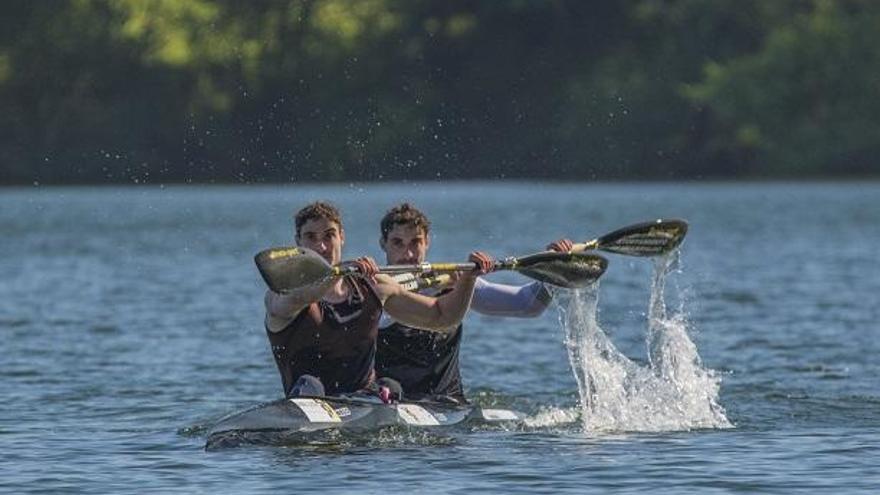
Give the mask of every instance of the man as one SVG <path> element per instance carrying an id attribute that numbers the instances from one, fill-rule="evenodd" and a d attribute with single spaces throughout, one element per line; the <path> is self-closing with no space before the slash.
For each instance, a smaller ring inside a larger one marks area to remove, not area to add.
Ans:
<path id="1" fill-rule="evenodd" d="M 360 258 L 353 262 L 359 269 L 359 276 L 334 277 L 327 281 L 284 294 L 267 291 L 265 298 L 266 314 L 265 325 L 275 361 L 281 375 L 286 396 L 306 395 L 315 396 L 346 394 L 379 394 L 374 366 L 378 322 L 383 310 L 397 320 L 429 331 L 442 333 L 456 328 L 466 312 L 472 296 L 477 275 L 488 272 L 490 267 L 484 255 L 472 252 L 471 259 L 479 264 L 480 270 L 461 275 L 448 296 L 436 299 L 405 291 L 387 275 L 377 274 L 378 267 L 371 258 Z M 340 212 L 330 203 L 316 202 L 301 209 L 295 216 L 295 240 L 298 246 L 313 250 L 332 265 L 340 263 L 345 237 Z"/>
<path id="2" fill-rule="evenodd" d="M 461 324 L 451 331 L 436 333 L 398 320 L 391 314 L 385 314 L 380 323 L 377 360 L 377 372 L 400 382 L 408 398 L 415 399 L 447 400 L 465 404 L 459 365 L 459 352 L 462 335 Z M 389 264 L 417 264 L 425 261 L 430 244 L 430 221 L 423 213 L 407 202 L 388 210 L 382 220 L 380 245 Z M 520 286 L 493 283 L 478 278 L 470 308 L 482 314 L 521 317 L 535 317 L 543 313 L 551 299 L 550 294 L 540 281 Z M 570 241 L 560 240 L 547 247 L 557 251 L 571 250 Z M 482 263 L 492 265 L 492 259 L 481 259 Z"/>

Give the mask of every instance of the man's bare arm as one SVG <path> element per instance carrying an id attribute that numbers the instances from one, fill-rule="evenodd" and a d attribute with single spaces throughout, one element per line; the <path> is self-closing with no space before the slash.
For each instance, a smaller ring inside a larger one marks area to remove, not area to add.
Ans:
<path id="1" fill-rule="evenodd" d="M 385 302 L 384 309 L 395 320 L 408 326 L 432 331 L 445 332 L 455 329 L 464 317 L 470 305 L 476 278 L 475 276 L 467 276 L 459 278 L 452 291 L 440 297 L 431 297 L 402 290 L 388 297 Z M 383 283 L 377 280 L 379 284 Z"/>
<path id="2" fill-rule="evenodd" d="M 381 276 L 376 277 L 378 292 L 383 299 L 386 312 L 395 320 L 408 326 L 433 331 L 446 332 L 455 329 L 464 317 L 470 305 L 477 277 L 489 271 L 494 263 L 490 256 L 476 251 L 470 255 L 469 260 L 475 262 L 480 267 L 477 271 L 460 274 L 452 291 L 440 297 L 430 297 L 404 291 L 394 282 L 395 287 L 389 289 L 387 279 Z M 387 291 L 385 298 L 381 295 Z"/>
<path id="3" fill-rule="evenodd" d="M 282 294 L 267 290 L 264 299 L 266 310 L 266 324 L 270 331 L 277 332 L 285 327 L 305 308 L 310 304 L 319 300 L 339 279 L 332 278 L 323 282 Z"/>

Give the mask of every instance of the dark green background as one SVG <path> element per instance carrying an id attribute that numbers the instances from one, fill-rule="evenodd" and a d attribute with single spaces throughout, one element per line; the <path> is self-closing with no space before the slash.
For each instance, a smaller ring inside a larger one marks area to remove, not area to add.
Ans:
<path id="1" fill-rule="evenodd" d="M 806 178 L 880 175 L 880 2 L 868 0 L 652 0 L 592 1 L 332 0 L 256 2 L 225 0 L 18 1 L 3 1 L 0 43 L 0 184 L 213 182 L 217 183 L 407 179 L 501 178 L 606 179 Z"/>

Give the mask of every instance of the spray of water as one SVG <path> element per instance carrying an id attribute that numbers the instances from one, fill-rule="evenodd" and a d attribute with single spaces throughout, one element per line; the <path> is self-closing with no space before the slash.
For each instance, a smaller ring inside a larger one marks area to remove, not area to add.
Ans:
<path id="1" fill-rule="evenodd" d="M 647 344 L 648 364 L 644 365 L 632 361 L 617 349 L 597 321 L 598 283 L 588 289 L 557 293 L 559 318 L 566 335 L 566 347 L 579 392 L 582 425 L 585 432 L 630 431 L 672 431 L 699 428 L 726 428 L 732 426 L 718 402 L 720 380 L 714 372 L 703 367 L 695 345 L 688 336 L 688 325 L 683 307 L 671 315 L 667 314 L 664 294 L 666 277 L 678 260 L 676 252 L 655 262 L 648 318 Z"/>

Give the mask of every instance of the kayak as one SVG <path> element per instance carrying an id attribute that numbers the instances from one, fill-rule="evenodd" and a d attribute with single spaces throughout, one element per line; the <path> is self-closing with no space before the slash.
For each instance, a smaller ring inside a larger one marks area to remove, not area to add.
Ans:
<path id="1" fill-rule="evenodd" d="M 339 397 L 296 397 L 264 403 L 222 418 L 209 429 L 206 448 L 234 446 L 244 443 L 279 443 L 327 430 L 367 431 L 395 425 L 411 428 L 429 428 L 446 427 L 469 422 L 484 423 L 499 423 L 523 421 L 527 415 L 509 409 L 484 408 L 475 405 L 425 401 L 385 404 L 372 399 Z"/>

